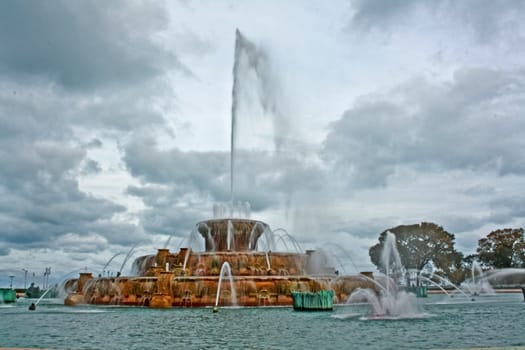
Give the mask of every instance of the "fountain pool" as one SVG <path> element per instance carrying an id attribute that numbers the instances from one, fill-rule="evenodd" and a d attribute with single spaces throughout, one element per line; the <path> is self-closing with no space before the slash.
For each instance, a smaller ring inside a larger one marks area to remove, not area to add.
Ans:
<path id="1" fill-rule="evenodd" d="M 0 347 L 68 349 L 173 349 L 177 348 L 206 349 L 339 349 L 354 348 L 364 350 L 391 349 L 448 349 L 490 347 L 512 347 L 525 346 L 525 339 L 522 332 L 525 307 L 521 293 L 509 294 L 498 294 L 484 302 L 460 302 L 443 295 L 431 295 L 427 298 L 417 298 L 427 315 L 419 318 L 389 320 L 365 318 L 361 313 L 352 313 L 352 309 L 345 306 L 336 306 L 333 312 L 319 313 L 296 312 L 290 307 L 260 308 L 242 307 L 223 307 L 219 313 L 212 313 L 210 308 L 188 309 L 184 308 L 170 309 L 133 308 L 113 306 L 87 305 L 73 308 L 65 306 L 57 299 L 43 299 L 36 311 L 27 311 L 29 300 L 20 299 L 17 303 L 0 307 L 0 318 L 17 327 L 0 327 Z"/>

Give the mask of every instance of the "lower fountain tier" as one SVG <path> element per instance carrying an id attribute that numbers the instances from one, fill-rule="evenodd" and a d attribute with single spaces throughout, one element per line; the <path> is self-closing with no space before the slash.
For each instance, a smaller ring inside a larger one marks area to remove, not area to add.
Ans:
<path id="1" fill-rule="evenodd" d="M 157 276 L 153 277 L 87 278 L 67 281 L 70 289 L 83 285 L 82 289 L 70 293 L 65 300 L 65 305 L 91 304 L 163 307 L 210 307 L 215 306 L 219 281 L 219 277 L 211 276 L 200 277 L 196 276 L 190 277 L 175 276 L 169 272 L 164 272 Z M 326 276 L 309 277 L 305 276 L 233 276 L 234 294 L 232 292 L 228 278 L 223 278 L 219 300 L 219 306 L 291 306 L 293 303 L 291 291 L 316 292 L 322 290 L 334 290 L 334 303 L 344 303 L 352 292 L 358 288 L 374 288 L 373 283 L 367 278 L 361 275 L 340 277 Z M 232 299 L 232 294 L 236 295 L 236 300 Z"/>

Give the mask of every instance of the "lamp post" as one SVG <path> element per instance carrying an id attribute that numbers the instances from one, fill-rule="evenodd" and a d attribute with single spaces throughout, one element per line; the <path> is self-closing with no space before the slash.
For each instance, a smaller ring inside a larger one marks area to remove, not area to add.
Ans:
<path id="1" fill-rule="evenodd" d="M 27 289 L 27 276 L 28 270 L 24 268 L 22 270 L 24 273 L 24 289 Z"/>
<path id="2" fill-rule="evenodd" d="M 10 280 L 10 287 L 12 290 L 13 284 L 13 280 L 15 276 L 13 275 L 11 275 L 9 276 Z"/>
<path id="3" fill-rule="evenodd" d="M 51 267 L 46 267 L 45 270 L 44 274 L 44 278 L 43 285 L 44 289 L 46 289 L 48 288 L 48 284 L 49 276 L 51 273 Z"/>

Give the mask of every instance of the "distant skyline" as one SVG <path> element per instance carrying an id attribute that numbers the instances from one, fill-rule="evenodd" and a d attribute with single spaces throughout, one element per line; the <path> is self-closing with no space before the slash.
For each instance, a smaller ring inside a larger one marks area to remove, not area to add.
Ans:
<path id="1" fill-rule="evenodd" d="M 50 284 L 84 269 L 99 274 L 111 257 L 121 253 L 106 269 L 116 273 L 133 246 L 133 255 L 123 272 L 129 271 L 132 259 L 166 245 L 173 250 L 184 244 L 196 222 L 213 217 L 213 205 L 230 200 L 230 142 L 235 32 L 237 28 L 254 47 L 258 65 L 247 59 L 239 72 L 238 115 L 239 137 L 235 200 L 250 203 L 252 218 L 265 221 L 273 228 L 284 228 L 306 249 L 330 249 L 344 261 L 344 273 L 374 269 L 367 252 L 382 231 L 398 225 L 432 221 L 456 236 L 456 248 L 467 255 L 475 252 L 478 240 L 497 228 L 522 228 L 525 215 L 525 136 L 525 45 L 524 2 L 496 0 L 388 1 L 373 0 L 297 1 L 73 1 L 57 0 L 49 2 L 0 1 L 0 246 L 0 288 L 9 285 L 9 275 L 15 275 L 14 286 L 24 286 L 24 268 L 42 280 L 46 267 L 51 267 Z"/>

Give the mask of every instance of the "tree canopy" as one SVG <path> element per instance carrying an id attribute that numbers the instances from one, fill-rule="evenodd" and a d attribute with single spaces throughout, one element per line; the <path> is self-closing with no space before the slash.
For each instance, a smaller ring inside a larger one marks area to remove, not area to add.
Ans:
<path id="1" fill-rule="evenodd" d="M 520 268 L 525 267 L 525 252 L 524 229 L 522 228 L 515 229 L 509 228 L 494 230 L 483 238 L 478 241 L 477 255 L 479 260 L 485 268 Z"/>
<path id="2" fill-rule="evenodd" d="M 415 269 L 420 270 L 430 263 L 447 275 L 460 268 L 463 254 L 455 250 L 454 245 L 455 236 L 434 223 L 424 222 L 420 224 L 406 225 L 402 225 L 386 230 L 380 234 L 378 243 L 369 249 L 369 254 L 372 262 L 377 266 L 380 271 L 384 272 L 383 263 L 381 260 L 381 256 L 385 243 L 387 232 L 393 233 L 396 238 L 397 249 L 403 266 L 407 269 Z"/>

